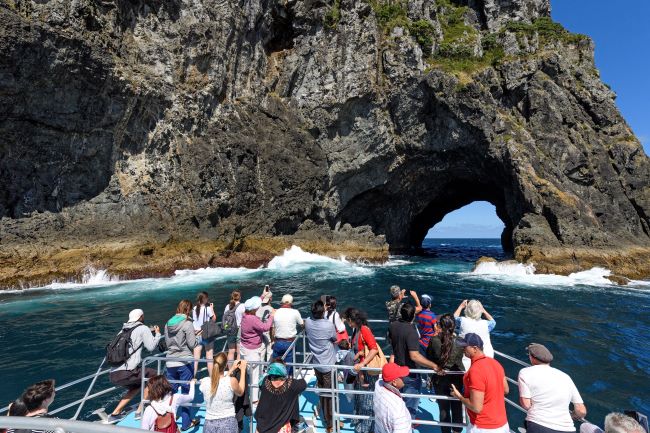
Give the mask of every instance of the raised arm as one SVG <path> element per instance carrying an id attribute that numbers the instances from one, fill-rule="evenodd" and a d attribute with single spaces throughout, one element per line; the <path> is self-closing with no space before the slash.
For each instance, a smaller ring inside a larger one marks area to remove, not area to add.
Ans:
<path id="1" fill-rule="evenodd" d="M 415 313 L 416 315 L 420 313 L 423 309 L 422 307 L 419 299 L 416 292 L 414 290 L 410 290 L 410 294 L 414 300 L 415 304 Z"/>
<path id="2" fill-rule="evenodd" d="M 237 360 L 233 365 L 233 369 L 239 367 L 240 371 L 240 376 L 238 381 L 235 377 L 231 377 L 231 386 L 236 396 L 240 397 L 244 394 L 246 385 L 245 381 L 246 379 L 246 368 L 247 362 L 244 360 Z"/>
<path id="3" fill-rule="evenodd" d="M 460 317 L 460 315 L 463 309 L 467 306 L 468 300 L 463 300 L 459 305 L 457 309 L 456 309 L 454 313 L 454 317 L 456 318 Z"/>

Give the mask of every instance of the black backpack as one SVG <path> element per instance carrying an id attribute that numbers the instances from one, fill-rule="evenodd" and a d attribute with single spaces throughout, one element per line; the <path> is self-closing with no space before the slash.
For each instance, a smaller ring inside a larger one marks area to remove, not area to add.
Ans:
<path id="1" fill-rule="evenodd" d="M 132 346 L 131 339 L 131 335 L 134 330 L 144 324 L 140 324 L 130 328 L 121 330 L 106 347 L 106 361 L 108 365 L 116 367 L 125 363 L 130 357 L 134 353 L 142 346 L 142 342 L 139 347 L 130 352 L 128 347 Z"/>

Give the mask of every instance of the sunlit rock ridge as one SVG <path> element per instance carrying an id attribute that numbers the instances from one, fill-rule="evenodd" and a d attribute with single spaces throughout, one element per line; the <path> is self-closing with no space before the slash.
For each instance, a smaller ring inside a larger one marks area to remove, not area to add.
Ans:
<path id="1" fill-rule="evenodd" d="M 131 276 L 166 274 L 178 267 L 260 265 L 293 242 L 311 251 L 380 260 L 389 252 L 417 249 L 428 229 L 452 211 L 479 199 L 491 202 L 505 225 L 501 243 L 519 262 L 534 263 L 538 272 L 568 273 L 598 265 L 635 279 L 650 276 L 650 168 L 647 156 L 615 105 L 615 95 L 600 79 L 593 58 L 593 42 L 586 36 L 572 34 L 551 20 L 549 0 L 358 0 L 238 0 L 0 0 L 0 288 L 80 275 L 88 265 Z"/>

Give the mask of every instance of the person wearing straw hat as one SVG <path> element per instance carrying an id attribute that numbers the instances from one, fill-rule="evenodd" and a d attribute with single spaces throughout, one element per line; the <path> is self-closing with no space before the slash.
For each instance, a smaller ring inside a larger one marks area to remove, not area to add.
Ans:
<path id="1" fill-rule="evenodd" d="M 551 352 L 542 344 L 532 343 L 526 348 L 532 366 L 524 368 L 519 372 L 518 379 L 521 406 L 527 410 L 526 427 L 528 433 L 552 433 L 575 432 L 574 419 L 580 419 L 585 417 L 587 412 L 586 407 L 572 379 L 565 373 L 555 368 L 550 365 L 554 358 Z M 573 412 L 569 411 L 569 404 L 573 404 Z"/>

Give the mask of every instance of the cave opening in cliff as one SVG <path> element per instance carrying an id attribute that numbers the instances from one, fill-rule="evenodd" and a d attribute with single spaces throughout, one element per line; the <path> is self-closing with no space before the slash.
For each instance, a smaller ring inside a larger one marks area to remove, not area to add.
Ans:
<path id="1" fill-rule="evenodd" d="M 444 215 L 441 220 L 433 225 L 427 232 L 425 237 L 422 241 L 421 248 L 424 254 L 436 255 L 454 253 L 460 246 L 465 253 L 469 251 L 474 252 L 477 257 L 467 257 L 471 259 L 476 259 L 480 256 L 485 255 L 500 257 L 504 257 L 504 247 L 501 241 L 502 236 L 506 230 L 505 224 L 497 214 L 496 206 L 487 201 L 476 201 L 456 209 Z"/>

